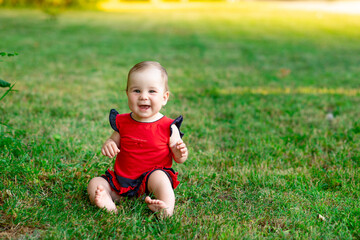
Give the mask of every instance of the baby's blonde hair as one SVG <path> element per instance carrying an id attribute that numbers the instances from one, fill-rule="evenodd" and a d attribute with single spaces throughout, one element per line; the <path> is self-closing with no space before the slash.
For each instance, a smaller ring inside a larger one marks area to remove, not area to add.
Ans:
<path id="1" fill-rule="evenodd" d="M 131 68 L 128 74 L 127 82 L 126 91 L 128 90 L 129 80 L 132 73 L 137 72 L 143 70 L 147 68 L 151 68 L 152 67 L 157 69 L 160 70 L 162 79 L 163 79 L 165 86 L 165 91 L 169 91 L 168 82 L 168 76 L 167 72 L 163 66 L 158 62 L 154 61 L 144 61 L 139 63 L 138 63 Z"/>

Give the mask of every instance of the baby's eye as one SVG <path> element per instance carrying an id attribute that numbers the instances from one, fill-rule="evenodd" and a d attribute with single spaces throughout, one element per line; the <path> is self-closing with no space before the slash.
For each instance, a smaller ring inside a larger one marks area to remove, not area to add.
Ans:
<path id="1" fill-rule="evenodd" d="M 149 93 L 156 93 L 156 91 L 154 90 L 149 90 Z"/>
<path id="2" fill-rule="evenodd" d="M 133 92 L 138 93 L 140 93 L 140 90 L 136 89 L 134 90 L 133 91 Z"/>

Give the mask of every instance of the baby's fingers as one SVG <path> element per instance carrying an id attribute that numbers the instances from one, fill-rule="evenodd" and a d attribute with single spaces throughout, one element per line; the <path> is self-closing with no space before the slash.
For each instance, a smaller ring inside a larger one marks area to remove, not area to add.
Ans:
<path id="1" fill-rule="evenodd" d="M 112 158 L 113 157 L 115 156 L 115 153 L 113 148 L 111 147 L 107 150 L 109 151 L 109 155 L 108 156 Z"/>
<path id="2" fill-rule="evenodd" d="M 104 146 L 102 150 L 103 155 L 108 156 L 108 157 L 113 158 L 120 150 L 116 147 L 118 146 L 110 145 L 106 145 L 108 146 Z"/>
<path id="3" fill-rule="evenodd" d="M 186 147 L 181 149 L 180 148 L 181 155 L 184 156 L 186 155 L 188 151 Z"/>
<path id="4" fill-rule="evenodd" d="M 112 158 L 117 155 L 120 151 L 116 145 L 112 145 L 110 149 L 111 157 Z"/>
<path id="5" fill-rule="evenodd" d="M 186 145 L 185 144 L 182 140 L 178 142 L 177 145 L 177 149 L 187 148 L 186 147 Z"/>
<path id="6" fill-rule="evenodd" d="M 186 144 L 182 142 L 183 143 L 180 143 L 177 147 L 177 148 L 180 152 L 182 156 L 185 156 L 186 155 L 188 150 L 187 149 Z"/>
<path id="7" fill-rule="evenodd" d="M 106 152 L 104 148 L 104 146 L 101 150 L 101 153 L 105 156 L 106 156 Z"/>
<path id="8" fill-rule="evenodd" d="M 106 156 L 111 158 L 112 156 L 110 151 L 108 147 L 106 145 L 102 150 L 104 156 Z"/>

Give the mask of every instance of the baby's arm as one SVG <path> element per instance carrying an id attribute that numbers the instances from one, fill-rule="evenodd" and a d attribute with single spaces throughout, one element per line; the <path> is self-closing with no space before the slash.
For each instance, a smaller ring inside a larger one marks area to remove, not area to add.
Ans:
<path id="1" fill-rule="evenodd" d="M 170 138 L 170 143 L 169 143 L 171 151 L 172 151 L 174 159 L 177 163 L 182 163 L 186 161 L 188 156 L 188 150 L 185 143 L 183 141 L 180 136 L 179 130 L 176 125 L 173 125 L 171 126 L 172 130 L 172 134 Z"/>
<path id="2" fill-rule="evenodd" d="M 112 158 L 121 151 L 119 149 L 120 139 L 120 135 L 118 132 L 114 131 L 112 135 L 107 139 L 102 147 L 101 151 L 104 156 L 109 156 L 107 157 Z"/>

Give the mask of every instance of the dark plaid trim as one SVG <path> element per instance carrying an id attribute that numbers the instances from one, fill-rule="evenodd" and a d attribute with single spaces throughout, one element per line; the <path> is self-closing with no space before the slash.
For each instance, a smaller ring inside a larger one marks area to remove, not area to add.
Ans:
<path id="1" fill-rule="evenodd" d="M 147 174 L 148 174 L 145 185 L 146 186 L 146 190 L 145 191 L 146 195 L 149 195 L 148 184 L 149 177 L 150 177 L 152 173 L 158 170 L 160 170 L 164 172 L 168 177 L 170 181 L 172 186 L 173 186 L 173 181 L 169 173 L 164 170 L 168 170 L 174 173 L 175 175 L 175 171 L 171 168 L 164 168 L 162 169 L 155 169 L 151 171 L 146 173 Z"/>
<path id="2" fill-rule="evenodd" d="M 119 195 L 127 197 L 132 197 L 136 196 L 142 184 L 144 177 L 148 176 L 147 177 L 145 186 L 146 188 L 145 190 L 146 194 L 149 194 L 148 187 L 147 189 L 148 180 L 150 176 L 154 171 L 159 170 L 165 172 L 168 177 L 170 181 L 172 186 L 173 186 L 173 181 L 170 175 L 164 170 L 168 170 L 175 174 L 175 171 L 171 168 L 165 168 L 161 169 L 154 169 L 154 170 L 143 173 L 139 178 L 135 179 L 136 180 L 126 178 L 119 176 L 114 172 L 115 176 L 116 176 L 116 180 L 123 188 L 134 187 L 133 189 L 126 192 L 122 194 Z M 102 177 L 109 183 L 112 189 L 119 193 L 120 191 L 121 190 L 117 189 L 113 182 L 114 180 L 112 175 L 107 171 L 106 170 L 105 175 L 100 176 Z"/>
<path id="3" fill-rule="evenodd" d="M 111 126 L 114 131 L 119 132 L 119 131 L 116 125 L 116 117 L 119 113 L 114 109 L 111 109 L 110 112 L 109 117 L 109 121 Z"/>
<path id="4" fill-rule="evenodd" d="M 181 115 L 178 117 L 171 123 L 170 128 L 170 137 L 172 134 L 172 130 L 171 126 L 174 124 L 176 125 L 179 130 L 181 139 L 184 135 L 185 134 L 180 131 L 180 129 L 181 125 L 183 121 L 183 116 Z"/>
<path id="5" fill-rule="evenodd" d="M 136 180 L 126 178 L 119 176 L 114 172 L 115 176 L 116 176 L 116 180 L 120 185 L 120 186 L 124 188 L 133 187 L 133 189 L 119 195 L 122 195 L 120 196 L 132 197 L 136 195 L 139 190 L 140 187 L 144 177 L 146 176 L 147 172 L 143 174 L 137 179 L 134 179 Z M 102 175 L 103 178 L 108 181 L 110 185 L 115 191 L 119 193 L 120 191 L 121 190 L 117 189 L 113 182 L 114 180 L 112 175 L 107 171 L 106 170 L 105 175 Z"/>

